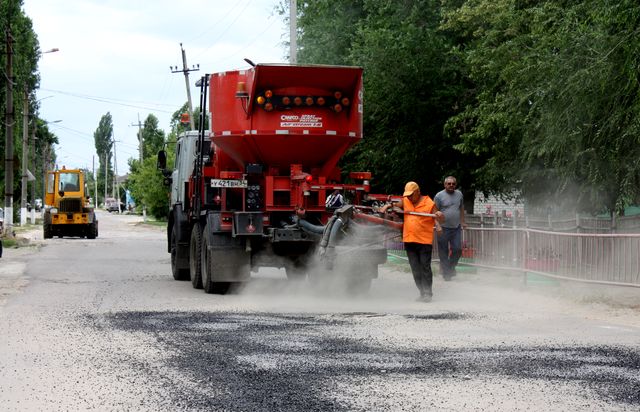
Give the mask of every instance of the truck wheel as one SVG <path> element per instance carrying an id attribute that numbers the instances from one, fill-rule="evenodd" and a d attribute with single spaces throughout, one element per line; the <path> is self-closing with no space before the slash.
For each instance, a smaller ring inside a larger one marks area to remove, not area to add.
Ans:
<path id="1" fill-rule="evenodd" d="M 44 239 L 49 239 L 53 237 L 53 235 L 51 225 L 47 224 L 44 224 L 43 227 L 43 235 Z"/>
<path id="2" fill-rule="evenodd" d="M 210 248 L 211 244 L 209 235 L 207 235 L 211 230 L 208 222 L 204 230 L 204 235 L 202 236 L 201 257 L 202 255 L 201 264 L 202 285 L 205 292 L 209 294 L 226 294 L 232 284 L 229 282 L 218 282 L 212 281 L 213 277 L 212 258 Z M 210 236 L 220 237 L 225 235 L 214 234 Z"/>
<path id="3" fill-rule="evenodd" d="M 95 222 L 90 224 L 89 224 L 86 235 L 87 239 L 95 239 L 97 235 L 97 228 Z"/>
<path id="4" fill-rule="evenodd" d="M 192 230 L 190 242 L 190 253 L 189 257 L 191 280 L 194 289 L 203 289 L 202 274 L 202 258 L 201 254 L 202 248 L 202 230 L 199 224 L 196 223 Z"/>
<path id="5" fill-rule="evenodd" d="M 178 258 L 177 236 L 175 224 L 172 229 L 171 236 L 171 266 L 173 277 L 176 280 L 182 281 L 185 280 L 189 280 L 189 268 L 178 268 L 177 262 Z"/>

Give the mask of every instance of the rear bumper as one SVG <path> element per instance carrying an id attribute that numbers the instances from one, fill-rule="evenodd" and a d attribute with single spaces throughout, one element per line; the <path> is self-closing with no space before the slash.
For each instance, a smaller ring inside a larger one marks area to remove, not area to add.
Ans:
<path id="1" fill-rule="evenodd" d="M 92 217 L 90 213 L 57 213 L 51 215 L 51 225 L 86 225 L 92 222 Z"/>

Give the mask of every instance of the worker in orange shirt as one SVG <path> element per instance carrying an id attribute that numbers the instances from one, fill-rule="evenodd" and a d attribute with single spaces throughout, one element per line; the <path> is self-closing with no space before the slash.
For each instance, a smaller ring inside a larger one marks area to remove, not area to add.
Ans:
<path id="1" fill-rule="evenodd" d="M 432 214 L 436 217 L 431 217 L 405 214 L 403 228 L 403 241 L 415 283 L 420 293 L 417 301 L 430 302 L 432 298 L 432 290 L 433 276 L 431 265 L 434 225 L 437 221 L 444 221 L 444 214 L 438 210 L 432 199 L 426 195 L 421 195 L 419 186 L 416 182 L 410 181 L 405 186 L 402 201 L 388 204 L 378 210 L 383 213 L 392 207 L 397 207 L 407 212 L 415 212 Z"/>

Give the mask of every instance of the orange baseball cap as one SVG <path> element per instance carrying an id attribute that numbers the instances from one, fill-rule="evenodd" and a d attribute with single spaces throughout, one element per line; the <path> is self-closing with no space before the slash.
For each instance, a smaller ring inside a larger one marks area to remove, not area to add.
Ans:
<path id="1" fill-rule="evenodd" d="M 406 184 L 404 190 L 403 197 L 411 196 L 416 190 L 419 190 L 419 185 L 415 182 L 411 181 L 407 183 Z"/>

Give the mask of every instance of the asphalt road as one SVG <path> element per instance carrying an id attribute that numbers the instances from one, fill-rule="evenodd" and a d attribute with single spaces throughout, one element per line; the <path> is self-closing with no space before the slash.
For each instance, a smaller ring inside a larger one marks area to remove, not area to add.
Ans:
<path id="1" fill-rule="evenodd" d="M 385 266 L 367 295 L 349 297 L 336 290 L 315 290 L 305 282 L 288 283 L 283 271 L 261 270 L 243 290 L 229 296 L 208 295 L 172 278 L 163 229 L 140 224 L 140 217 L 100 214 L 100 236 L 95 240 L 71 238 L 42 240 L 38 233 L 26 234 L 38 248 L 6 249 L 0 264 L 0 402 L 1 411 L 124 410 L 138 411 L 181 410 L 270 411 L 579 410 L 640 410 L 640 291 L 573 286 L 530 278 L 526 288 L 520 276 L 479 271 L 463 271 L 450 283 L 436 277 L 432 303 L 415 302 L 417 292 L 405 265 Z"/>

